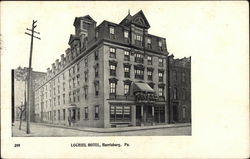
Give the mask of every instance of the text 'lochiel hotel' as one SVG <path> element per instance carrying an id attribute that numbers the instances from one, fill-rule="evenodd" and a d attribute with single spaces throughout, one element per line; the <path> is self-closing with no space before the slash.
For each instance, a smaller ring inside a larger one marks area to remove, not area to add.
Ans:
<path id="1" fill-rule="evenodd" d="M 165 124 L 179 122 L 191 122 L 191 58 L 181 59 L 177 61 L 168 55 L 165 38 L 160 37 L 147 33 L 150 26 L 143 12 L 140 11 L 133 16 L 129 14 L 118 24 L 106 21 L 96 26 L 96 22 L 88 15 L 81 17 L 76 17 L 74 22 L 75 34 L 71 35 L 68 43 L 70 47 L 66 50 L 66 54 L 62 54 L 60 61 L 58 58 L 52 65 L 52 69 L 48 68 L 46 76 L 42 80 L 40 85 L 35 92 L 35 117 L 37 122 L 44 122 L 68 125 L 87 127 L 105 127 L 136 126 Z M 170 71 L 171 68 L 175 69 Z"/>

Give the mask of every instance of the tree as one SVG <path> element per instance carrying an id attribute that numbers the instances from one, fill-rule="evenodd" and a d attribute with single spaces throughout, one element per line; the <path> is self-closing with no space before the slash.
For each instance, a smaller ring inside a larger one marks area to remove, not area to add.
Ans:
<path id="1" fill-rule="evenodd" d="M 21 104 L 20 108 L 19 106 L 18 108 L 20 112 L 20 121 L 19 130 L 21 130 L 22 120 L 23 113 L 26 111 L 26 89 L 27 73 L 27 69 L 23 68 L 23 69 L 19 66 L 15 71 L 15 79 L 18 81 L 23 81 L 25 82 L 24 97 L 24 105 Z"/>
<path id="2" fill-rule="evenodd" d="M 22 119 L 23 115 L 24 111 L 25 111 L 25 107 L 26 103 L 25 104 L 18 107 L 18 108 L 20 112 L 20 121 L 19 130 L 21 130 L 21 128 L 23 117 Z"/>

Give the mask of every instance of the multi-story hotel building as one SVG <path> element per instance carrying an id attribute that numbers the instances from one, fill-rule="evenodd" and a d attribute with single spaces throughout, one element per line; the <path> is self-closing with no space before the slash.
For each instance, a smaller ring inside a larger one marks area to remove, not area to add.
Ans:
<path id="1" fill-rule="evenodd" d="M 40 86 L 36 90 L 35 95 L 36 99 L 35 110 L 36 117 L 38 121 L 68 125 L 70 120 L 75 126 L 98 127 L 112 127 L 123 126 L 152 125 L 169 122 L 169 111 L 167 99 L 168 95 L 167 68 L 168 53 L 165 39 L 148 33 L 150 26 L 143 12 L 141 11 L 132 16 L 129 14 L 118 24 L 106 21 L 105 20 L 97 26 L 95 21 L 88 15 L 81 17 L 76 17 L 73 24 L 75 28 L 75 34 L 71 35 L 68 43 L 70 47 L 66 49 L 66 53 L 61 55 L 61 60 L 57 59 L 52 65 L 52 68 L 47 68 L 47 74 L 43 79 Z"/>

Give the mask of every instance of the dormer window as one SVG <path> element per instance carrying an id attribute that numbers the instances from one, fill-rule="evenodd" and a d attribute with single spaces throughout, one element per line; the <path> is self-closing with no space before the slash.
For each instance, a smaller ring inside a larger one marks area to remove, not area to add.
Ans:
<path id="1" fill-rule="evenodd" d="M 162 42 L 162 41 L 161 39 L 158 43 L 158 44 L 160 51 L 163 51 Z"/>
<path id="2" fill-rule="evenodd" d="M 111 26 L 109 28 L 110 37 L 111 39 L 115 39 L 114 31 L 115 33 L 114 29 L 114 28 L 115 27 Z"/>
<path id="3" fill-rule="evenodd" d="M 142 46 L 142 36 L 138 34 L 136 34 L 135 37 L 135 44 L 139 46 Z"/>
<path id="4" fill-rule="evenodd" d="M 147 46 L 148 48 L 152 48 L 151 42 L 151 38 L 147 38 Z"/>

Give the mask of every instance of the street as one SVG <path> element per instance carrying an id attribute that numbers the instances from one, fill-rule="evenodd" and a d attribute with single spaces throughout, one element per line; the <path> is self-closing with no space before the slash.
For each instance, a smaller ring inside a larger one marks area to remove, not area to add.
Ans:
<path id="1" fill-rule="evenodd" d="M 92 137 L 99 136 L 178 136 L 191 135 L 191 126 L 181 127 L 162 128 L 158 129 L 140 130 L 131 131 L 119 132 L 99 133 L 101 132 L 90 132 L 78 130 L 74 130 L 69 128 L 64 128 L 52 127 L 38 124 L 32 123 L 30 128 L 31 132 L 30 134 L 26 134 L 26 123 L 24 122 L 23 121 L 22 130 L 17 129 L 19 128 L 19 123 L 14 123 L 16 124 L 12 127 L 13 137 L 66 137 L 87 136 L 94 136 Z"/>

